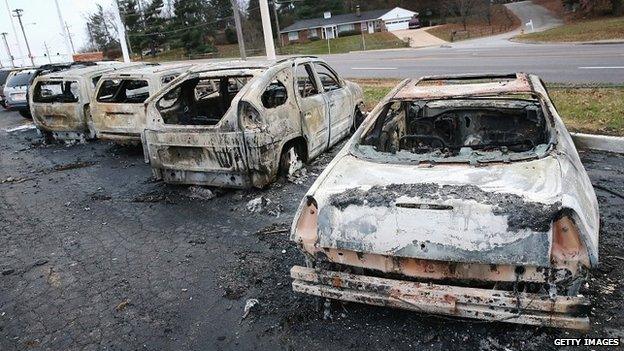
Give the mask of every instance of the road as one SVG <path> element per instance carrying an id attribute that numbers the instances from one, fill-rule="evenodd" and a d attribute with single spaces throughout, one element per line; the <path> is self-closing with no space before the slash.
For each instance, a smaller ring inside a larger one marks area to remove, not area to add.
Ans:
<path id="1" fill-rule="evenodd" d="M 357 52 L 342 54 L 321 56 L 326 60 L 344 77 L 365 78 L 394 78 L 417 77 L 427 75 L 492 72 L 492 73 L 525 72 L 536 73 L 549 82 L 595 83 L 624 83 L 624 44 L 596 44 L 592 45 L 570 44 L 534 44 L 514 42 L 507 40 L 520 32 L 518 30 L 496 36 L 464 41 L 443 46 L 415 49 Z M 550 15 L 546 9 L 530 2 L 519 2 L 506 5 L 525 23 L 532 19 L 536 30 L 543 30 L 559 25 L 561 21 Z"/>
<path id="2" fill-rule="evenodd" d="M 365 350 L 558 350 L 554 338 L 595 337 L 623 337 L 624 317 L 621 283 L 624 277 L 622 234 L 624 230 L 623 199 L 596 188 L 601 211 L 600 268 L 591 271 L 588 294 L 592 304 L 592 330 L 587 334 L 527 326 L 455 319 L 351 303 L 333 303 L 330 321 L 325 319 L 314 298 L 291 292 L 289 273 L 290 266 L 304 263 L 304 257 L 288 239 L 288 230 L 301 198 L 340 147 L 334 148 L 306 166 L 308 176 L 300 185 L 283 180 L 263 190 L 219 191 L 214 199 L 204 198 L 192 188 L 152 181 L 149 166 L 144 163 L 141 150 L 98 141 L 70 146 L 41 144 L 34 130 L 15 130 L 24 120 L 15 113 L 0 112 L 0 350 Z M 593 182 L 615 192 L 624 192 L 624 158 L 618 155 L 584 152 L 581 156 Z M 260 196 L 270 199 L 273 204 L 259 213 L 248 212 L 246 202 Z M 247 299 L 258 299 L 246 318 L 242 318 Z"/>

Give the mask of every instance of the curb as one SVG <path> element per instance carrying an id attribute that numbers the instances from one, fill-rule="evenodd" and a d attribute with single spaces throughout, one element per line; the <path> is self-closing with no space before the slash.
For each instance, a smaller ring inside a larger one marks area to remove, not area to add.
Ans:
<path id="1" fill-rule="evenodd" d="M 619 137 L 602 135 L 598 135 L 579 133 L 571 133 L 572 138 L 577 148 L 584 148 L 596 150 L 612 152 L 617 153 L 624 154 L 624 137 Z"/>

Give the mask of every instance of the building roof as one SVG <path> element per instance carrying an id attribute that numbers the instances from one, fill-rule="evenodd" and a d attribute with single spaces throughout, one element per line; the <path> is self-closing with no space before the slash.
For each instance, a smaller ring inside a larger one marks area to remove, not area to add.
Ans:
<path id="1" fill-rule="evenodd" d="M 279 31 L 282 33 L 297 31 L 304 29 L 335 25 L 366 21 L 376 19 L 378 19 L 393 9 L 382 9 L 380 10 L 362 11 L 359 16 L 354 13 L 336 15 L 332 15 L 330 18 L 326 19 L 322 17 L 318 18 L 306 19 L 298 21 Z"/>

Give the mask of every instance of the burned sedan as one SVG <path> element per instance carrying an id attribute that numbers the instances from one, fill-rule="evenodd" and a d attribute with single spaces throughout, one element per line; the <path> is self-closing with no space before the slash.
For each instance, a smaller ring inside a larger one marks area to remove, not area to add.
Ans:
<path id="1" fill-rule="evenodd" d="M 312 186 L 303 200 L 293 222 L 291 237 L 306 255 L 306 265 L 291 268 L 294 290 L 327 298 L 401 308 L 424 312 L 496 321 L 578 329 L 589 329 L 588 300 L 578 292 L 590 269 L 598 263 L 599 214 L 596 196 L 569 134 L 538 77 L 524 74 L 498 76 L 467 76 L 435 77 L 404 81 L 386 96 Z"/>
<path id="2" fill-rule="evenodd" d="M 209 64 L 195 68 L 177 78 L 173 83 L 148 100 L 147 121 L 148 125 L 143 135 L 143 147 L 155 177 L 170 183 L 191 184 L 238 188 L 262 187 L 274 180 L 279 172 L 286 173 L 292 171 L 299 164 L 313 158 L 342 139 L 362 121 L 362 90 L 356 84 L 343 80 L 322 60 L 311 57 L 299 57 L 273 62 L 245 61 Z"/>
<path id="3" fill-rule="evenodd" d="M 190 68 L 190 64 L 167 64 L 165 65 L 150 65 L 108 73 L 102 76 L 95 90 L 95 97 L 91 108 L 91 112 L 95 133 L 97 138 L 125 143 L 140 142 L 142 133 L 146 125 L 146 119 L 144 102 L 151 95 L 155 93 L 182 73 Z"/>

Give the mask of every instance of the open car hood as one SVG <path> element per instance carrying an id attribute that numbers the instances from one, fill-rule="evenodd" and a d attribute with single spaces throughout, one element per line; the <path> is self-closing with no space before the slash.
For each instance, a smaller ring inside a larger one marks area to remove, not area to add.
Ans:
<path id="1" fill-rule="evenodd" d="M 551 222 L 561 207 L 561 173 L 558 161 L 554 156 L 532 161 L 492 164 L 480 167 L 459 164 L 430 166 L 426 165 L 384 164 L 369 162 L 346 154 L 326 175 L 321 184 L 311 193 L 318 205 L 318 245 L 322 247 L 402 257 L 459 262 L 548 266 L 551 246 Z M 349 184 L 360 184 L 356 189 Z"/>

